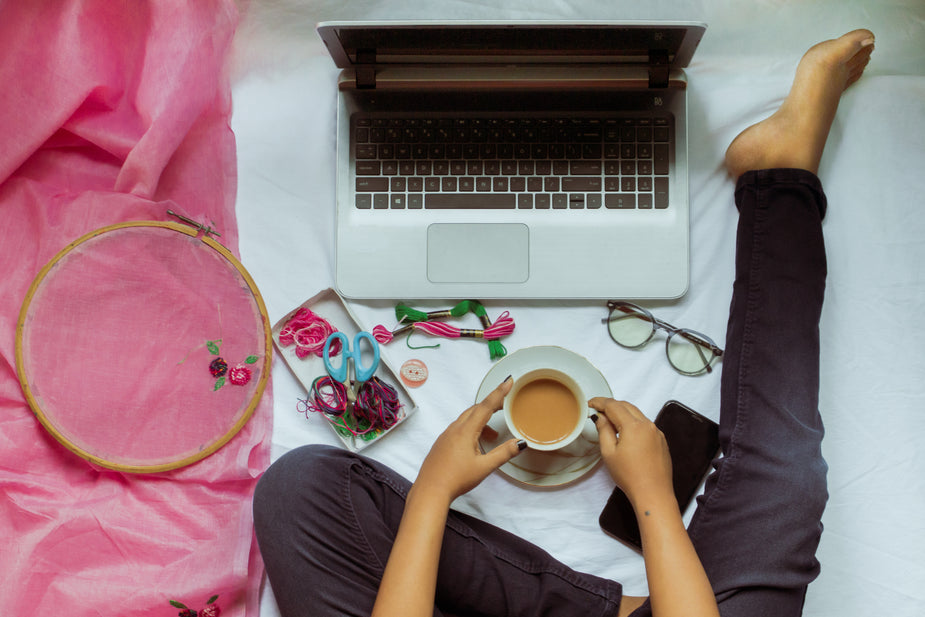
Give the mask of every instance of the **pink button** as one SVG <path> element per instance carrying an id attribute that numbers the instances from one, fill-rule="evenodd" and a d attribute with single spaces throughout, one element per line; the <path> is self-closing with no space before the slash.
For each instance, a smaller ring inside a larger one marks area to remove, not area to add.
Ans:
<path id="1" fill-rule="evenodd" d="M 400 371 L 400 378 L 405 385 L 410 388 L 416 388 L 421 386 L 428 379 L 428 370 L 426 366 L 422 361 L 415 359 L 410 359 L 402 364 Z"/>

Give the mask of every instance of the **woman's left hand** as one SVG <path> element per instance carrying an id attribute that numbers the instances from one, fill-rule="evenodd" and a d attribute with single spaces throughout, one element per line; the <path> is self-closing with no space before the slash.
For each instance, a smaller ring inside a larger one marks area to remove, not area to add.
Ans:
<path id="1" fill-rule="evenodd" d="M 494 412 L 502 408 L 504 399 L 514 383 L 510 376 L 480 402 L 464 411 L 436 440 L 423 463 L 414 485 L 416 489 L 441 496 L 449 502 L 474 488 L 492 472 L 518 454 L 522 449 L 513 438 L 484 454 L 480 451 L 478 441 L 479 436 Z"/>

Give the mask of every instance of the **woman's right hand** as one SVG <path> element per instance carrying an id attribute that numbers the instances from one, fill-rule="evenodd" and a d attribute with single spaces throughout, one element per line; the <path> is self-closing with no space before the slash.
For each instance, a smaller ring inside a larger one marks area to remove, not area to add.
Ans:
<path id="1" fill-rule="evenodd" d="M 599 434 L 602 457 L 612 478 L 634 505 L 644 495 L 667 491 L 673 495 L 672 468 L 666 440 L 661 432 L 638 408 L 627 402 L 598 397 L 589 401 L 589 406 L 598 412 L 595 424 Z"/>

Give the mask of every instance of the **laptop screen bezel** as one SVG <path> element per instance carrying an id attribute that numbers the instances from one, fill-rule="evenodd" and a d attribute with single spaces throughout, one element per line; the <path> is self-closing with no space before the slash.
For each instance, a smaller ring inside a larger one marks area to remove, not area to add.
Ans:
<path id="1" fill-rule="evenodd" d="M 322 22 L 316 28 L 337 67 L 354 68 L 361 62 L 384 66 L 442 64 L 570 64 L 637 65 L 647 63 L 652 51 L 666 51 L 670 68 L 682 68 L 688 65 L 706 29 L 706 24 L 691 22 L 555 22 L 550 21 L 498 22 L 372 21 L 368 22 Z"/>

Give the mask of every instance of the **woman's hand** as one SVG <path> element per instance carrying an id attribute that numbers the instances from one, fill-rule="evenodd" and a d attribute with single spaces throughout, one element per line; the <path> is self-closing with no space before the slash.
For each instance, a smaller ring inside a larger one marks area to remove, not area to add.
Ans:
<path id="1" fill-rule="evenodd" d="M 660 430 L 633 405 L 612 399 L 594 398 L 588 404 L 600 413 L 595 422 L 599 433 L 602 456 L 612 477 L 632 503 L 639 526 L 652 610 L 655 615 L 698 615 L 718 617 L 719 613 L 712 588 L 697 554 L 687 534 L 673 489 L 671 461 L 666 441 Z"/>
<path id="2" fill-rule="evenodd" d="M 599 413 L 595 424 L 599 433 L 602 456 L 613 479 L 634 505 L 643 494 L 673 492 L 671 460 L 664 435 L 639 409 L 629 403 L 612 399 L 594 398 L 588 404 Z"/>
<path id="3" fill-rule="evenodd" d="M 474 488 L 493 471 L 517 455 L 522 449 L 514 438 L 482 455 L 478 443 L 479 436 L 494 412 L 502 408 L 504 399 L 514 383 L 510 376 L 479 403 L 467 409 L 438 437 L 423 463 L 414 485 L 415 489 L 442 496 L 449 502 Z"/>
<path id="4" fill-rule="evenodd" d="M 438 564 L 450 502 L 473 488 L 492 472 L 519 452 L 517 441 L 512 438 L 484 455 L 479 451 L 478 438 L 492 414 L 502 407 L 503 401 L 513 382 L 510 377 L 482 401 L 462 413 L 435 441 L 407 497 L 402 519 L 382 578 L 373 612 L 374 617 L 399 615 L 403 617 L 428 616 L 433 614 Z"/>

